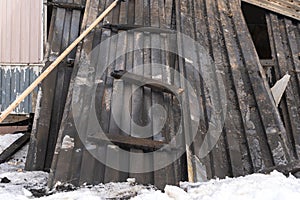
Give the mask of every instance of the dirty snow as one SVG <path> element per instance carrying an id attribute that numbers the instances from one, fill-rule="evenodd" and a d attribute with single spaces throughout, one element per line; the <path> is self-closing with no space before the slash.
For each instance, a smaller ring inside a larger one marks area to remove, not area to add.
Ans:
<path id="1" fill-rule="evenodd" d="M 92 186 L 86 185 L 73 191 L 64 191 L 64 187 L 53 191 L 48 191 L 47 184 L 48 174 L 44 172 L 24 172 L 25 159 L 28 147 L 27 145 L 8 162 L 0 165 L 0 180 L 6 177 L 11 182 L 7 183 L 0 183 L 0 199 L 21 200 L 37 199 L 44 200 L 83 200 L 87 199 L 91 200 L 114 199 L 152 200 L 159 199 L 166 200 L 187 200 L 191 199 L 208 200 L 255 200 L 259 199 L 268 200 L 292 200 L 300 199 L 300 179 L 297 179 L 291 175 L 287 177 L 280 173 L 275 171 L 269 175 L 257 174 L 236 178 L 228 178 L 221 180 L 217 179 L 202 183 L 190 183 L 184 182 L 180 183 L 180 187 L 174 186 L 166 186 L 164 192 L 156 189 L 152 186 L 146 186 L 135 184 L 134 179 L 128 179 L 128 181 L 123 183 L 116 183 L 100 184 L 96 186 Z M 19 137 L 23 134 L 8 135 L 0 136 L 0 152 L 7 147 Z M 42 196 L 45 192 L 49 195 L 36 198 L 41 194 Z"/>

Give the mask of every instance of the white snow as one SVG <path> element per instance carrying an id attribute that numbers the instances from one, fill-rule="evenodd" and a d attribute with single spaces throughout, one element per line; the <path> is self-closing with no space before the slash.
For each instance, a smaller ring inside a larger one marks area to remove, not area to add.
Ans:
<path id="1" fill-rule="evenodd" d="M 148 190 L 141 190 L 139 195 L 135 197 L 132 198 L 132 200 L 174 200 L 171 198 L 166 194 L 161 192 L 162 191 Z"/>
<path id="2" fill-rule="evenodd" d="M 295 178 L 291 175 L 287 178 L 282 174 L 274 170 L 270 175 L 257 174 L 249 175 L 244 177 L 234 178 L 228 178 L 224 180 L 212 180 L 206 183 L 200 183 L 196 188 L 191 187 L 187 187 L 188 194 L 190 195 L 191 199 L 220 200 L 238 199 L 241 200 L 256 200 L 260 199 L 267 200 L 283 200 L 300 199 L 300 180 Z"/>
<path id="3" fill-rule="evenodd" d="M 217 179 L 202 183 L 182 183 L 180 184 L 186 191 L 175 186 L 165 186 L 165 194 L 158 191 L 154 192 L 145 191 L 141 191 L 141 194 L 134 198 L 134 200 L 159 199 L 185 200 L 189 199 L 206 200 L 273 200 L 296 200 L 300 199 L 300 179 L 297 179 L 291 175 L 288 178 L 282 174 L 274 170 L 270 175 L 255 174 L 237 178 L 227 178 L 223 180 Z"/>
<path id="4" fill-rule="evenodd" d="M 174 186 L 166 186 L 164 192 L 156 189 L 152 186 L 137 185 L 134 178 L 129 178 L 125 183 L 116 183 L 100 184 L 96 186 L 90 186 L 86 185 L 74 191 L 65 192 L 53 191 L 48 191 L 51 195 L 38 198 L 34 198 L 34 190 L 48 190 L 47 185 L 48 174 L 44 172 L 27 172 L 23 171 L 28 145 L 19 152 L 8 162 L 0 165 L 0 180 L 5 177 L 12 181 L 9 183 L 0 183 L 0 199 L 19 200 L 39 199 L 42 200 L 83 200 L 87 199 L 91 200 L 114 199 L 127 199 L 131 197 L 134 200 L 185 200 L 193 199 L 202 200 L 278 200 L 296 200 L 300 199 L 300 179 L 297 179 L 291 175 L 287 177 L 280 173 L 275 171 L 268 175 L 259 174 L 255 174 L 237 178 L 216 179 L 201 183 L 192 183 L 184 182 L 180 183 L 180 187 Z M 0 152 L 7 147 L 19 137 L 23 134 L 9 135 L 0 136 Z"/>
<path id="5" fill-rule="evenodd" d="M 61 149 L 73 149 L 74 147 L 74 138 L 72 138 L 68 135 L 66 135 L 63 139 L 63 140 L 62 144 Z"/>

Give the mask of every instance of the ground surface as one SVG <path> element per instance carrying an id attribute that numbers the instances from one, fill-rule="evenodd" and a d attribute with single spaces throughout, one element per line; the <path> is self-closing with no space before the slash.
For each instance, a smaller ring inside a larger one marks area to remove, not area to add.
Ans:
<path id="1" fill-rule="evenodd" d="M 44 172 L 26 172 L 23 170 L 28 146 L 25 146 L 22 150 L 15 155 L 9 162 L 0 165 L 0 200 L 26 200 L 31 199 L 52 200 L 74 200 L 122 199 L 145 200 L 153 200 L 158 199 L 167 200 L 171 199 L 180 200 L 196 199 L 203 200 L 230 200 L 234 199 L 243 200 L 257 200 L 261 199 L 266 200 L 296 200 L 300 199 L 300 179 L 297 179 L 292 176 L 287 177 L 275 171 L 268 175 L 256 174 L 238 178 L 229 178 L 222 180 L 214 180 L 204 183 L 181 183 L 181 188 L 174 186 L 166 186 L 165 192 L 156 189 L 152 186 L 146 186 L 135 184 L 133 180 L 131 179 L 124 183 L 116 183 L 102 184 L 95 186 L 84 186 L 80 188 L 74 188 L 69 185 L 58 185 L 55 190 L 49 191 L 46 186 L 48 177 L 48 174 Z M 17 134 L 13 135 L 8 135 L 0 136 L 0 153 L 21 135 L 23 134 Z"/>

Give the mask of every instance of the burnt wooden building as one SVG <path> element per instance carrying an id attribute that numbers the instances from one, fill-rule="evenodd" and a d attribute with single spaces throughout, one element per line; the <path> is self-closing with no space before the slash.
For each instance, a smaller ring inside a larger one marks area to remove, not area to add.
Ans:
<path id="1" fill-rule="evenodd" d="M 40 110 L 36 113 L 26 165 L 26 170 L 43 170 L 50 171 L 50 187 L 58 181 L 79 185 L 85 183 L 96 184 L 101 182 L 124 181 L 129 177 L 135 177 L 138 183 L 155 185 L 161 189 L 167 184 L 177 184 L 181 181 L 204 181 L 216 177 L 223 178 L 227 176 L 234 177 L 276 169 L 286 173 L 295 173 L 299 170 L 300 121 L 300 87 L 299 83 L 300 57 L 300 46 L 299 1 L 276 1 L 257 5 L 251 1 L 247 1 L 255 6 L 236 0 L 129 0 L 119 3 L 105 18 L 58 67 L 42 84 L 42 97 L 38 103 Z M 50 63 L 114 1 L 110 0 L 54 0 L 48 4 L 50 13 L 47 61 Z M 153 132 L 161 125 L 149 108 L 158 104 L 164 108 L 166 118 L 162 127 L 154 136 L 141 139 L 135 135 L 138 130 L 134 124 L 150 127 Z M 277 108 L 270 90 L 287 72 L 291 77 L 279 106 Z M 119 73 L 125 70 L 132 73 L 136 78 L 149 84 L 137 89 L 137 85 L 113 76 L 112 72 Z M 202 154 L 203 142 L 214 142 L 214 137 L 207 134 L 212 126 L 221 133 L 213 149 L 206 155 Z M 192 131 L 196 132 L 192 143 L 187 145 L 176 140 L 173 148 L 162 148 L 176 136 L 187 142 Z M 122 151 L 137 153 L 159 152 L 156 156 L 132 157 Z M 181 89 L 180 94 L 157 88 L 157 80 L 161 85 Z M 172 163 L 157 170 L 153 167 L 171 158 L 176 158 Z M 103 137 L 99 136 L 93 125 L 95 120 L 101 125 Z M 168 66 L 170 70 L 161 69 L 159 73 L 153 68 L 155 64 Z M 195 102 L 186 92 L 190 86 L 197 97 Z M 187 37 L 201 44 L 201 48 L 191 43 L 187 43 Z M 225 91 L 222 95 L 213 96 L 210 92 Z M 219 111 L 213 108 L 220 109 L 221 118 L 212 118 Z M 135 173 L 146 168 L 154 169 L 143 173 Z M 108 67 L 98 76 L 99 67 Z M 115 170 L 126 164 L 127 170 Z M 286 12 L 277 13 L 280 5 Z M 179 105 L 180 100 L 193 103 Z M 177 50 L 178 54 L 166 50 L 171 48 Z M 95 110 L 94 120 L 88 115 Z M 91 83 L 97 83 L 94 89 L 90 88 Z M 196 114 L 196 121 L 193 115 L 194 110 L 200 111 Z M 139 71 L 133 66 L 142 66 Z M 183 148 L 185 153 L 177 155 Z M 165 36 L 175 34 L 175 38 Z M 125 129 L 120 128 L 120 124 L 125 125 Z M 96 155 L 101 155 L 101 163 Z M 226 106 L 226 112 L 221 109 Z"/>

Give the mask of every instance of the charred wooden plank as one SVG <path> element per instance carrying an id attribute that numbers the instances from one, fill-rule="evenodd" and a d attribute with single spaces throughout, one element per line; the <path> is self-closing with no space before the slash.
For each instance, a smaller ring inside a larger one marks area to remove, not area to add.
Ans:
<path id="1" fill-rule="evenodd" d="M 41 91 L 43 94 L 43 98 L 41 98 L 38 106 L 40 107 L 40 114 L 35 115 L 38 117 L 35 121 L 34 125 L 35 127 L 32 132 L 32 137 L 30 146 L 29 151 L 30 152 L 27 157 L 25 169 L 28 170 L 44 170 L 47 148 L 49 136 L 49 130 L 51 122 L 52 106 L 53 106 L 55 89 L 57 74 L 58 69 L 56 68 L 42 83 L 41 87 Z M 63 35 L 63 31 L 64 21 L 66 14 L 66 10 L 58 8 L 53 11 L 53 13 L 50 26 L 54 33 L 51 33 L 48 41 L 50 45 L 48 50 L 49 54 L 48 57 L 51 61 L 46 62 L 46 68 L 51 64 L 52 59 L 57 56 L 56 54 L 60 52 L 61 48 L 61 43 Z"/>
<path id="2" fill-rule="evenodd" d="M 225 128 L 229 147 L 229 151 L 233 176 L 239 176 L 251 172 L 253 167 L 255 171 L 262 168 L 264 164 L 255 161 L 262 157 L 260 147 L 254 144 L 257 139 L 257 131 L 255 126 L 250 126 L 249 124 L 253 123 L 253 115 L 250 114 L 250 102 L 255 100 L 251 98 L 253 94 L 246 81 L 246 70 L 237 66 L 243 66 L 243 61 L 236 56 L 237 55 L 241 54 L 241 50 L 237 41 L 232 35 L 235 31 L 233 21 L 228 17 L 227 13 L 232 12 L 225 3 L 224 1 L 218 1 L 219 12 L 221 21 L 223 21 L 224 25 L 221 31 L 224 38 L 224 46 L 226 46 L 228 57 L 226 60 L 227 64 L 225 69 L 230 78 L 226 80 L 227 91 L 234 91 L 235 97 L 230 96 L 230 93 L 227 93 L 228 97 L 229 108 L 230 110 L 227 116 L 229 118 L 226 122 Z M 244 164 L 243 159 L 249 162 L 251 158 L 253 163 L 248 167 Z M 250 146 L 249 150 L 243 144 L 242 146 L 240 140 L 241 140 Z M 243 166 L 238 164 L 243 162 Z M 232 130 L 237 129 L 236 132 Z M 223 8 L 223 13 L 221 10 Z"/>
<path id="3" fill-rule="evenodd" d="M 200 1 L 196 1 L 194 4 L 195 20 L 195 39 L 198 41 L 202 41 L 204 47 L 210 47 L 209 42 L 209 28 L 208 24 L 209 20 L 207 16 L 208 9 L 207 8 L 207 4 L 205 0 Z M 204 119 L 200 123 L 198 132 L 195 138 L 194 147 L 196 152 L 200 147 L 202 141 L 204 141 L 206 134 L 202 134 L 208 131 L 208 120 L 209 118 L 207 110 L 208 108 L 206 101 L 207 97 L 205 85 L 203 81 L 203 77 L 197 73 L 195 76 L 196 82 L 199 86 L 197 90 L 197 93 L 200 98 L 199 105 Z M 212 171 L 212 156 L 213 155 L 209 154 L 203 158 L 203 162 L 206 168 L 202 170 L 206 172 L 207 179 L 211 179 L 213 176 Z M 200 65 L 198 69 L 201 74 L 202 72 Z"/>
<path id="4" fill-rule="evenodd" d="M 12 123 L 25 120 L 28 119 L 28 116 L 23 114 L 9 114 L 11 115 L 7 115 L 9 116 L 2 122 L 3 124 L 8 123 Z"/>
<path id="5" fill-rule="evenodd" d="M 299 3 L 295 1 L 274 0 L 271 1 L 269 0 L 241 0 L 243 1 L 260 7 L 265 9 L 270 10 L 283 15 L 296 19 L 296 20 L 300 20 L 300 15 L 299 11 L 300 7 Z"/>
<path id="6" fill-rule="evenodd" d="M 282 117 L 284 121 L 288 136 L 289 141 L 292 145 L 291 149 L 294 151 L 295 157 L 299 159 L 300 155 L 300 148 L 299 150 L 300 141 L 298 136 L 300 132 L 300 126 L 298 118 L 299 118 L 300 95 L 300 91 L 296 89 L 300 86 L 299 78 L 300 78 L 299 74 L 293 73 L 293 70 L 297 70 L 300 69 L 300 61 L 297 57 L 300 47 L 300 43 L 298 38 L 300 34 L 299 28 L 297 28 L 297 23 L 293 23 L 290 19 L 284 19 L 271 13 L 266 15 L 272 55 L 275 61 L 274 71 L 275 77 L 272 77 L 274 81 L 280 80 L 287 72 L 291 75 L 290 83 L 289 83 L 284 95 L 285 97 L 279 105 L 281 112 Z"/>
<path id="7" fill-rule="evenodd" d="M 135 126 L 136 124 L 141 126 L 147 124 L 148 121 L 147 108 L 145 105 L 146 99 L 149 99 L 149 97 L 144 96 L 144 88 L 139 87 L 135 85 L 130 84 L 132 93 L 131 102 L 131 108 L 130 135 L 133 137 L 137 137 L 136 133 L 138 133 L 137 127 Z M 142 150 L 131 148 L 130 152 L 142 154 L 141 155 L 142 162 L 135 156 L 131 154 L 130 159 L 129 167 L 130 171 L 129 177 L 135 178 L 138 183 L 144 184 L 153 183 L 153 172 L 143 173 L 133 173 L 136 172 L 142 172 L 145 168 L 150 169 L 153 167 L 153 158 L 143 156 L 144 151 Z M 143 75 L 144 71 L 144 65 L 143 67 L 144 59 L 144 53 L 143 49 L 144 45 L 144 32 L 133 32 L 133 47 L 135 50 L 133 53 L 132 65 L 126 66 L 128 68 L 132 68 L 132 66 L 136 66 L 130 70 L 135 74 Z M 132 7 L 129 12 L 134 13 L 134 18 L 133 23 L 136 25 L 143 26 L 145 18 L 143 13 L 144 9 L 144 1 L 130 1 L 135 3 L 134 12 Z M 140 165 L 136 163 L 143 163 Z M 139 69 L 137 66 L 140 66 Z"/>
<path id="8" fill-rule="evenodd" d="M 76 133 L 77 131 L 74 125 L 74 120 L 72 114 L 72 107 L 71 109 L 73 90 L 68 90 L 67 98 L 61 122 L 62 125 L 58 133 L 55 150 L 54 152 L 49 179 L 48 184 L 51 188 L 56 182 L 61 180 L 66 182 L 70 182 L 74 184 L 78 184 L 80 175 L 78 170 L 70 170 L 70 168 L 74 169 L 78 169 L 81 165 L 81 157 L 83 150 L 81 142 L 78 135 Z M 74 140 L 74 149 L 62 149 L 62 143 L 65 136 L 68 136 Z M 78 60 L 74 67 L 71 79 L 72 80 L 75 76 L 78 70 L 77 66 Z M 82 22 L 82 29 L 84 29 L 87 24 L 87 17 L 85 16 Z M 71 80 L 69 88 L 73 87 L 74 84 Z M 82 43 L 80 43 L 77 49 L 82 49 Z M 74 2 L 78 2 L 81 0 L 74 0 Z M 56 170 L 60 168 L 62 170 Z M 87 2 L 89 5 L 89 0 Z M 74 12 L 79 12 L 75 10 Z"/>
<path id="9" fill-rule="evenodd" d="M 226 73 L 229 66 L 228 61 L 224 55 L 227 53 L 224 49 L 224 36 L 222 30 L 222 26 L 220 26 L 220 20 L 224 27 L 226 22 L 222 22 L 220 8 L 217 1 L 208 1 L 202 6 L 206 6 L 207 19 L 206 20 L 208 35 L 208 42 L 203 43 L 204 46 L 205 43 L 209 44 L 208 49 L 211 56 L 214 62 L 212 66 L 213 80 L 213 85 L 205 86 L 207 83 L 203 82 L 205 100 L 206 112 L 210 112 L 214 103 L 208 99 L 211 95 L 220 93 L 219 90 L 223 80 L 218 80 L 217 73 L 219 71 L 225 83 L 225 89 L 229 92 L 232 82 L 232 77 Z M 210 155 L 212 171 L 212 176 L 222 177 L 226 174 L 234 173 L 238 174 L 242 173 L 241 167 L 236 164 L 237 162 L 242 163 L 241 161 L 240 148 L 238 144 L 238 141 L 234 140 L 235 134 L 238 135 L 240 130 L 235 131 L 231 131 L 235 126 L 239 127 L 241 121 L 236 121 L 229 118 L 233 116 L 229 114 L 231 112 L 235 112 L 239 109 L 233 107 L 231 103 L 235 101 L 235 99 L 229 99 L 228 108 L 232 108 L 227 115 L 228 118 L 225 122 L 225 126 L 223 130 L 217 129 L 217 130 L 222 132 L 219 140 L 216 145 L 212 150 Z M 216 101 L 217 109 L 223 109 L 221 102 L 221 95 L 215 99 Z M 205 71 L 205 66 L 201 66 L 202 76 L 206 76 Z M 208 113 L 206 113 L 207 117 L 208 129 L 209 131 L 209 124 L 211 120 Z M 227 74 L 228 80 L 224 79 Z M 209 137 L 210 132 L 205 135 Z M 201 41 L 199 37 L 198 41 Z"/>
<path id="10" fill-rule="evenodd" d="M 170 57 L 171 52 L 167 51 L 172 47 L 173 44 L 170 38 L 172 38 L 172 33 L 164 35 L 160 33 L 160 43 L 161 49 L 166 49 L 163 51 L 161 51 L 161 60 L 160 64 L 167 67 L 162 67 L 161 72 L 161 80 L 164 84 L 171 85 L 176 87 L 172 82 L 172 75 L 173 73 L 171 65 L 173 61 L 169 59 L 174 59 L 174 57 Z M 176 150 L 174 149 L 173 151 L 165 152 L 159 152 L 159 156 L 161 156 L 164 160 L 169 162 L 170 164 L 160 171 L 165 174 L 164 184 L 178 184 L 179 180 L 188 180 L 182 176 L 177 174 L 179 166 L 180 168 L 185 166 L 181 166 L 177 163 L 180 163 L 180 158 L 176 160 L 178 149 Z M 172 110 L 172 102 L 173 98 L 177 100 L 176 95 L 169 94 L 167 93 L 163 93 L 163 106 L 166 112 L 166 120 L 164 125 L 161 131 L 161 135 L 166 143 L 170 143 L 176 136 L 176 131 L 174 125 L 177 121 L 171 121 L 174 116 L 174 110 L 177 111 L 176 109 Z M 173 1 L 168 1 L 158 0 L 159 14 L 159 24 L 160 28 L 165 27 L 172 31 L 172 23 Z"/>
<path id="11" fill-rule="evenodd" d="M 176 1 L 176 13 L 178 13 L 176 20 L 177 30 L 185 34 L 189 35 L 194 33 L 191 29 L 191 24 L 193 22 L 187 19 L 191 13 L 189 9 L 191 6 L 191 2 L 185 1 L 180 2 Z M 190 141 L 191 125 L 190 112 L 188 104 L 183 104 L 181 109 L 183 110 L 183 120 L 181 121 L 182 125 L 182 129 L 184 137 L 183 141 Z M 192 161 L 192 155 L 194 155 L 194 147 L 186 144 L 187 166 L 188 180 L 192 182 L 197 180 L 195 170 L 196 168 Z M 182 57 L 178 59 L 179 71 L 183 77 L 187 78 L 188 78 L 186 71 L 185 61 Z M 179 55 L 185 56 L 185 50 L 183 38 L 179 37 L 177 40 L 178 50 Z M 177 76 L 178 80 L 177 84 L 181 87 L 185 87 L 185 81 L 182 77 L 178 77 Z M 186 91 L 181 96 L 181 101 L 190 102 Z M 195 46 L 191 47 L 192 48 Z"/>
<path id="12" fill-rule="evenodd" d="M 5 162 L 7 161 L 17 152 L 29 142 L 30 137 L 30 133 L 28 132 L 26 133 L 14 142 L 0 154 L 0 164 Z"/>
<path id="13" fill-rule="evenodd" d="M 26 119 L 19 121 L 15 121 L 3 123 L 0 123 L 0 135 L 7 134 L 11 134 L 23 132 L 31 132 L 33 120 L 33 116 L 35 115 L 30 115 L 30 117 Z"/>
<path id="14" fill-rule="evenodd" d="M 165 54 L 161 49 L 161 35 L 158 33 L 153 33 L 149 32 L 150 40 L 151 50 L 150 48 L 151 56 L 150 65 L 145 65 L 144 68 L 150 68 L 149 73 L 150 71 L 149 77 L 153 78 L 157 77 L 161 83 L 163 78 L 162 75 L 162 71 L 161 67 L 156 64 L 162 64 L 162 54 Z M 168 175 L 168 171 L 166 167 L 159 169 L 155 169 L 162 163 L 169 160 L 165 158 L 169 153 L 157 151 L 153 155 L 153 171 L 154 183 L 158 188 L 163 189 L 167 183 Z M 152 112 L 150 116 L 150 123 L 152 127 L 152 134 L 148 136 L 153 138 L 154 141 L 166 141 L 165 135 L 163 133 L 163 129 L 164 124 L 160 124 L 160 123 L 164 116 L 159 114 L 158 112 Z M 151 13 L 149 17 L 150 19 L 150 23 L 152 27 L 159 27 L 163 25 L 160 22 L 160 14 L 164 14 L 158 8 L 164 5 L 158 0 L 153 0 L 155 1 L 150 1 L 149 6 Z M 152 88 L 151 91 L 151 103 L 152 107 L 156 105 L 164 106 L 164 94 Z"/>
<path id="15" fill-rule="evenodd" d="M 117 79 L 121 79 L 130 83 L 135 84 L 139 86 L 143 86 L 148 87 L 156 91 L 159 91 L 168 93 L 176 95 L 179 95 L 185 90 L 181 88 L 177 88 L 169 84 L 164 83 L 161 81 L 155 79 L 149 78 L 131 73 L 124 70 L 115 70 L 115 71 L 111 73 L 111 76 Z"/>
<path id="16" fill-rule="evenodd" d="M 48 6 L 61 8 L 73 10 L 84 10 L 85 8 L 85 6 L 83 5 L 71 2 L 72 3 L 66 2 L 46 2 L 48 3 L 44 3 Z"/>
<path id="17" fill-rule="evenodd" d="M 124 82 L 123 81 L 124 86 L 124 90 L 123 97 L 125 104 L 123 108 L 122 109 L 122 115 L 121 126 L 127 128 L 122 131 L 122 135 L 132 135 L 132 106 L 131 108 L 132 102 L 132 98 L 133 88 L 131 84 Z M 125 55 L 125 70 L 133 72 L 134 62 L 134 52 L 132 51 L 134 48 L 134 33 L 132 32 L 127 32 L 127 34 L 126 49 L 124 53 Z M 125 23 L 131 25 L 135 24 L 135 1 L 128 1 L 128 5 L 123 3 L 126 9 L 122 8 L 121 9 L 120 13 L 123 13 L 128 16 L 126 18 L 122 20 L 123 16 L 120 14 L 120 18 L 119 23 Z M 121 151 L 121 158 L 120 162 L 125 166 L 126 171 L 121 174 L 121 180 L 123 180 L 131 177 L 130 175 L 132 166 L 130 162 L 131 156 L 128 152 L 132 152 L 133 148 L 129 148 L 126 152 Z"/>
<path id="18" fill-rule="evenodd" d="M 114 32 L 123 31 L 127 31 L 144 32 L 155 33 L 159 34 L 163 33 L 174 34 L 175 32 L 175 31 L 170 29 L 164 28 L 153 27 L 140 25 L 121 24 L 113 24 L 107 23 L 102 26 L 102 28 L 110 29 Z"/>
<path id="19" fill-rule="evenodd" d="M 110 142 L 121 146 L 122 147 L 130 148 L 130 147 L 138 149 L 147 150 L 157 150 L 163 148 L 166 143 L 164 142 L 147 139 L 141 138 L 137 138 L 123 135 L 115 134 L 107 134 L 105 135 L 89 136 L 88 139 L 90 141 L 96 142 L 100 144 L 102 143 L 105 144 L 110 143 Z"/>
<path id="20" fill-rule="evenodd" d="M 64 106 L 66 101 L 71 74 L 73 69 L 70 66 L 75 58 L 75 49 L 50 75 L 42 84 L 43 95 L 42 96 L 38 106 L 41 106 L 40 112 L 35 120 L 34 126 L 25 168 L 28 170 L 48 170 L 51 166 L 53 156 L 57 137 L 64 110 Z M 62 8 L 55 7 L 53 10 L 52 15 L 49 33 L 48 42 L 49 44 L 46 57 L 50 62 L 54 60 L 62 50 L 68 46 L 71 42 L 78 37 L 81 20 L 81 11 L 77 10 L 69 10 Z M 53 3 L 66 3 L 85 4 L 85 0 L 70 0 L 66 1 L 58 0 Z"/>
<path id="21" fill-rule="evenodd" d="M 285 165 L 280 165 L 269 168 L 264 169 L 259 173 L 264 173 L 268 174 L 274 171 L 275 170 L 284 174 L 288 176 L 289 175 L 292 173 L 293 174 L 294 174 L 300 171 L 300 161 L 298 160 L 291 162 Z"/>
<path id="22" fill-rule="evenodd" d="M 95 72 L 97 59 L 95 59 L 94 49 L 96 45 L 93 43 L 98 43 L 99 33 L 100 35 L 99 28 L 102 23 L 95 28 L 93 32 L 86 37 L 82 45 L 80 57 L 77 57 L 78 61 L 78 71 L 76 74 L 76 78 L 79 77 L 83 79 L 86 84 L 75 87 L 79 89 L 74 90 L 74 92 L 78 92 L 78 99 L 73 97 L 73 101 L 77 101 L 79 106 L 80 112 L 83 116 L 79 121 L 77 125 L 81 128 L 75 134 L 78 136 L 75 138 L 78 143 L 81 143 L 82 154 L 81 155 L 81 164 L 79 170 L 79 175 L 78 184 L 80 185 L 86 182 L 86 183 L 91 184 L 95 181 L 93 175 L 95 164 L 97 162 L 96 158 L 91 153 L 96 151 L 96 147 L 87 145 L 86 139 L 89 135 L 82 135 L 82 132 L 89 132 L 92 123 L 89 119 L 89 114 L 91 110 L 91 105 L 86 104 L 86 102 L 92 102 L 93 95 L 89 89 L 91 84 L 95 82 L 96 77 L 96 73 L 83 73 L 86 71 Z M 98 16 L 106 8 L 105 1 L 97 1 L 91 0 L 90 3 L 89 10 L 85 14 L 87 18 L 86 22 L 88 27 Z M 82 63 L 88 63 L 88 65 L 82 65 Z"/>
<path id="23" fill-rule="evenodd" d="M 260 64 L 264 67 L 274 67 L 275 65 L 275 63 L 273 59 L 260 59 Z"/>
<path id="24" fill-rule="evenodd" d="M 113 37 L 117 34 L 110 31 L 111 37 L 109 47 L 109 61 L 112 61 L 112 63 L 108 63 L 105 84 L 105 92 L 102 101 L 104 103 L 105 109 L 104 111 L 107 113 L 107 119 L 105 119 L 108 124 L 108 134 L 112 133 L 121 134 L 121 130 L 117 124 L 116 120 L 112 113 L 112 106 L 113 102 L 117 107 L 113 109 L 116 109 L 117 113 L 121 112 L 120 105 L 121 99 L 113 99 L 114 92 L 121 92 L 117 91 L 118 83 L 111 77 L 109 75 L 116 67 L 120 67 L 116 58 L 117 53 L 118 49 L 118 42 L 119 36 Z M 106 165 L 105 167 L 104 182 L 118 181 L 121 175 L 121 172 L 117 170 L 120 165 L 120 155 L 119 151 L 116 146 L 112 145 L 108 145 L 106 148 L 106 158 L 105 162 L 108 162 L 112 164 L 116 164 L 114 169 Z M 119 23 L 120 17 L 120 10 L 121 6 L 120 4 L 108 15 L 110 22 L 115 23 Z M 116 116 L 120 121 L 120 113 Z M 121 48 L 122 49 L 126 48 L 124 44 Z M 107 3 L 109 4 L 113 1 L 109 1 Z M 110 157 L 114 154 L 114 158 Z M 120 66 L 123 67 L 125 66 Z"/>
<path id="25" fill-rule="evenodd" d="M 24 120 L 12 122 L 0 123 L 0 127 L 13 126 L 27 126 L 32 123 L 33 118 L 32 120 L 32 118 L 29 118 Z"/>
<path id="26" fill-rule="evenodd" d="M 13 134 L 23 132 L 27 132 L 28 130 L 28 126 L 0 126 L 0 135 L 9 134 Z"/>
<path id="27" fill-rule="evenodd" d="M 248 70 L 248 76 L 253 89 L 255 98 L 260 115 L 267 141 L 271 151 L 273 160 L 275 165 L 290 162 L 293 158 L 290 152 L 289 143 L 287 139 L 286 132 L 279 114 L 277 109 L 273 101 L 269 88 L 266 87 L 267 85 L 264 78 L 265 78 L 264 72 L 262 70 L 257 57 L 255 53 L 249 54 L 248 47 L 250 46 L 245 43 L 240 43 L 242 52 L 243 52 L 245 65 Z M 237 12 L 235 17 L 232 18 L 236 26 L 240 30 L 246 30 L 246 24 L 237 18 L 242 17 L 242 12 Z M 250 40 L 251 36 L 243 31 L 237 31 L 237 36 L 241 42 L 242 41 Z M 239 9 L 238 5 L 229 1 L 229 5 L 232 10 L 236 10 Z M 265 101 L 270 101 L 270 104 L 266 104 Z M 278 149 L 281 152 L 278 155 Z"/>

